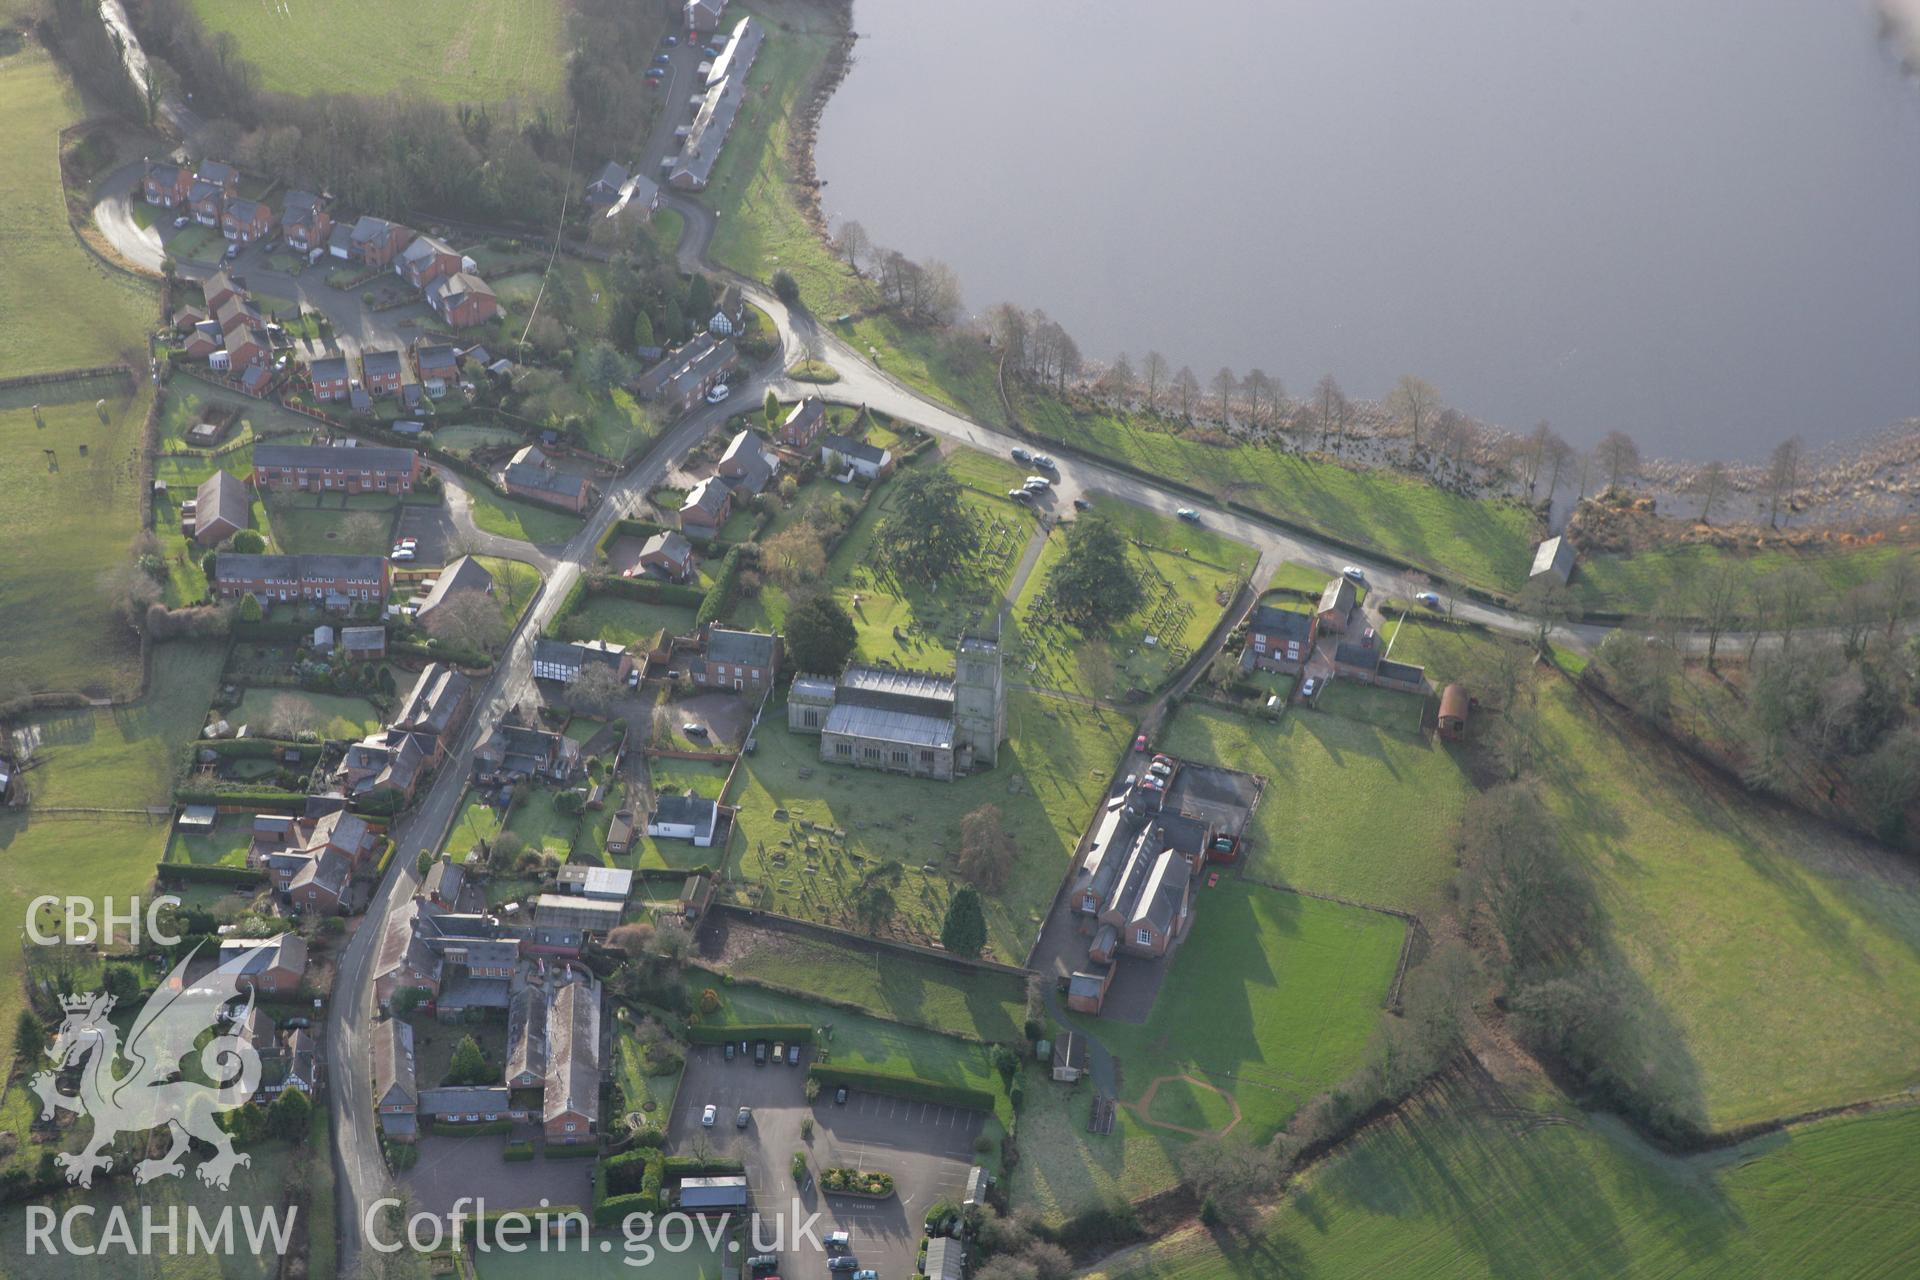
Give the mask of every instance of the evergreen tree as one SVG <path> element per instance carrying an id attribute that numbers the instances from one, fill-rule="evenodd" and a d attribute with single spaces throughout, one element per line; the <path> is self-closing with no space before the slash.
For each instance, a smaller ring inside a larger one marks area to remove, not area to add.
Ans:
<path id="1" fill-rule="evenodd" d="M 1117 529 L 1104 516 L 1087 515 L 1069 525 L 1065 552 L 1048 579 L 1055 599 L 1066 616 L 1078 623 L 1109 624 L 1131 615 L 1144 601 L 1144 591 L 1128 554 L 1127 544 Z"/>
<path id="2" fill-rule="evenodd" d="M 987 942 L 987 932 L 980 898 L 977 891 L 969 887 L 955 891 L 949 901 L 941 931 L 942 946 L 949 952 L 971 958 L 979 955 Z"/>

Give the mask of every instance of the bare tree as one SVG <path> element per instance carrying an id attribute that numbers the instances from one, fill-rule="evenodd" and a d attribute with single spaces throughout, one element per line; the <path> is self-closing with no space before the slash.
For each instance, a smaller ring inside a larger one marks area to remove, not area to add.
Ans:
<path id="1" fill-rule="evenodd" d="M 1699 521 L 1703 524 L 1710 524 L 1712 511 L 1719 497 L 1724 493 L 1727 478 L 1725 465 L 1718 461 L 1711 461 L 1701 470 L 1691 487 L 1701 496 L 1701 506 Z"/>
<path id="2" fill-rule="evenodd" d="M 1770 456 L 1768 477 L 1769 489 L 1769 526 L 1778 528 L 1780 504 L 1797 483 L 1799 468 L 1803 452 L 1799 437 L 1791 437 L 1776 447 Z"/>
<path id="3" fill-rule="evenodd" d="M 1142 374 L 1145 380 L 1147 409 L 1150 413 L 1157 412 L 1159 387 L 1167 380 L 1169 368 L 1166 358 L 1158 351 L 1150 350 L 1143 359 Z"/>
<path id="4" fill-rule="evenodd" d="M 1797 566 L 1769 576 L 1766 586 L 1772 602 L 1774 626 L 1780 636 L 1782 650 L 1790 649 L 1797 632 L 1809 622 L 1821 590 L 1819 581 L 1806 569 Z"/>
<path id="5" fill-rule="evenodd" d="M 1174 376 L 1174 391 L 1180 414 L 1184 420 L 1191 421 L 1193 408 L 1200 393 L 1199 381 L 1190 367 L 1183 365 Z"/>
<path id="6" fill-rule="evenodd" d="M 1920 587 L 1920 576 L 1913 555 L 1905 551 L 1898 551 L 1884 568 L 1880 577 L 1881 602 L 1885 612 L 1886 636 L 1891 639 L 1898 624 L 1912 606 L 1916 592 Z"/>
<path id="7" fill-rule="evenodd" d="M 1257 428 L 1265 428 L 1271 422 L 1271 414 L 1279 395 L 1278 384 L 1260 368 L 1253 368 L 1245 377 L 1243 384 L 1247 397 L 1247 411 L 1249 422 Z"/>
<path id="8" fill-rule="evenodd" d="M 821 536 L 817 531 L 803 522 L 796 522 L 764 544 L 762 556 L 769 574 L 777 583 L 788 588 L 818 580 L 826 571 L 827 557 Z"/>
<path id="9" fill-rule="evenodd" d="M 1229 367 L 1223 366 L 1215 374 L 1213 380 L 1213 388 L 1220 418 L 1223 424 L 1228 424 L 1231 418 L 1232 398 L 1239 385 L 1237 377 Z"/>
<path id="10" fill-rule="evenodd" d="M 1691 582 L 1691 610 L 1696 615 L 1707 642 L 1706 663 L 1709 670 L 1714 669 L 1719 644 L 1725 632 L 1738 626 L 1745 614 L 1751 589 L 1751 579 L 1743 565 L 1733 561 L 1719 561 Z"/>
<path id="11" fill-rule="evenodd" d="M 1572 611 L 1571 592 L 1567 585 L 1550 574 L 1529 582 L 1522 590 L 1518 599 L 1519 611 L 1533 623 L 1533 645 L 1544 654 L 1552 633 L 1570 618 Z"/>
<path id="12" fill-rule="evenodd" d="M 1005 886 L 1017 857 L 1017 849 L 1011 836 L 1006 829 L 1000 809 L 990 802 L 967 814 L 961 821 L 961 839 L 958 867 L 962 877 L 984 892 L 996 893 Z"/>
<path id="13" fill-rule="evenodd" d="M 265 721 L 266 736 L 288 740 L 298 739 L 302 733 L 319 729 L 320 720 L 313 703 L 298 694 L 283 693 L 276 695 L 269 701 Z"/>
<path id="14" fill-rule="evenodd" d="M 1617 489 L 1622 483 L 1637 474 L 1640 464 L 1640 455 L 1636 444 L 1625 432 L 1611 431 L 1601 440 L 1594 452 L 1596 460 L 1608 478 L 1608 489 Z"/>
<path id="15" fill-rule="evenodd" d="M 1127 399 L 1136 380 L 1135 372 L 1127 354 L 1123 351 L 1118 354 L 1101 381 L 1106 394 L 1117 403 L 1124 404 Z"/>
<path id="16" fill-rule="evenodd" d="M 1322 448 L 1326 447 L 1336 431 L 1343 431 L 1347 412 L 1347 400 L 1339 385 L 1331 374 L 1326 374 L 1317 382 L 1314 395 Z"/>
<path id="17" fill-rule="evenodd" d="M 1003 357 L 1016 373 L 1022 374 L 1027 371 L 1029 358 L 1028 348 L 1032 326 L 1027 314 L 1019 308 L 1009 303 L 1000 303 L 991 308 L 988 314 L 988 328 L 994 342 L 1001 350 Z"/>
<path id="18" fill-rule="evenodd" d="M 858 258 L 869 251 L 871 243 L 863 225 L 859 221 L 850 219 L 842 223 L 837 239 L 837 247 L 856 277 L 862 276 Z"/>
<path id="19" fill-rule="evenodd" d="M 451 594 L 429 613 L 422 626 L 434 637 L 464 649 L 490 653 L 506 639 L 508 626 L 500 601 L 482 591 L 464 591 Z"/>
<path id="20" fill-rule="evenodd" d="M 1439 405 L 1439 394 L 1430 384 L 1412 374 L 1403 374 L 1388 398 L 1388 408 L 1409 433 L 1409 455 L 1414 457 L 1419 452 L 1422 429 Z"/>
<path id="21" fill-rule="evenodd" d="M 1521 456 L 1524 460 L 1522 468 L 1526 483 L 1529 501 L 1535 496 L 1539 476 L 1547 460 L 1550 444 L 1555 438 L 1550 424 L 1542 419 L 1534 427 L 1527 437 Z"/>
<path id="22" fill-rule="evenodd" d="M 387 520 L 378 513 L 371 511 L 356 511 L 348 514 L 341 524 L 341 540 L 349 546 L 382 547 L 387 534 Z"/>
<path id="23" fill-rule="evenodd" d="M 570 707 L 595 715 L 605 715 L 612 712 L 626 694 L 626 690 L 612 665 L 594 662 L 585 665 L 578 676 L 567 686 L 566 698 Z"/>

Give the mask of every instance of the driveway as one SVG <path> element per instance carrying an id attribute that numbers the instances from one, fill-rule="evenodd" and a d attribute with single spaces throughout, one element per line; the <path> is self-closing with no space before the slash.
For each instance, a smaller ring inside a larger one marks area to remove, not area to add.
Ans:
<path id="1" fill-rule="evenodd" d="M 749 1057 L 727 1062 L 717 1046 L 691 1050 L 667 1135 L 673 1152 L 688 1153 L 703 1143 L 709 1150 L 743 1159 L 756 1212 L 791 1214 L 797 1197 L 801 1217 L 819 1212 L 818 1233 L 848 1230 L 861 1267 L 878 1270 L 884 1280 L 903 1280 L 914 1273 L 926 1210 L 939 1199 L 960 1200 L 964 1192 L 983 1118 L 980 1112 L 852 1092 L 846 1105 L 835 1105 L 829 1092 L 811 1107 L 804 1098 L 805 1070 L 812 1060 L 808 1051 L 799 1067 L 754 1066 Z M 821 1193 L 816 1180 L 820 1168 L 848 1166 L 893 1174 L 897 1195 L 881 1201 Z M 784 1277 L 817 1276 L 824 1272 L 823 1259 L 809 1246 L 798 1248 L 788 1239 L 777 1274 Z M 789 1169 L 794 1152 L 806 1151 L 811 1174 L 805 1190 L 796 1188 Z M 702 1108 L 716 1104 L 720 1117 L 712 1130 L 700 1126 Z M 748 1129 L 735 1128 L 735 1115 L 742 1104 L 753 1108 Z M 802 1140 L 801 1120 L 814 1119 L 814 1138 Z"/>

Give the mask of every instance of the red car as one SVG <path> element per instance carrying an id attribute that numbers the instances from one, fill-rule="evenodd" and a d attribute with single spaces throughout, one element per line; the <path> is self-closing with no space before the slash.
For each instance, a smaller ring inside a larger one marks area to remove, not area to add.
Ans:
<path id="1" fill-rule="evenodd" d="M 1136 736 L 1133 746 L 1134 752 L 1145 752 L 1148 748 L 1148 737 L 1143 733 Z"/>

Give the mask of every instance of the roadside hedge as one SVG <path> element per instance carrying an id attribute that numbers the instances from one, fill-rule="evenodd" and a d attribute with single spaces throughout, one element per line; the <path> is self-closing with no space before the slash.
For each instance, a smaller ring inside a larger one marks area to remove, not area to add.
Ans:
<path id="1" fill-rule="evenodd" d="M 587 595 L 610 595 L 624 597 L 643 603 L 700 607 L 708 595 L 696 587 L 663 582 L 652 578 L 612 576 L 599 581 L 587 588 Z"/>
<path id="2" fill-rule="evenodd" d="M 601 1169 L 610 1198 L 635 1195 L 652 1197 L 656 1203 L 664 1183 L 664 1157 L 658 1148 L 640 1148 L 611 1158 L 603 1162 Z"/>
<path id="3" fill-rule="evenodd" d="M 259 809 L 298 812 L 304 812 L 307 797 L 305 793 L 278 790 L 237 788 L 228 790 L 182 787 L 174 790 L 173 797 L 176 802 L 182 804 L 228 805 Z"/>
<path id="4" fill-rule="evenodd" d="M 507 1162 L 523 1162 L 530 1161 L 534 1158 L 535 1152 L 531 1143 L 527 1141 L 519 1141 L 508 1144 L 503 1153 L 503 1160 Z"/>
<path id="5" fill-rule="evenodd" d="M 812 1043 L 814 1028 L 806 1024 L 756 1023 L 728 1025 L 706 1024 L 690 1024 L 686 1030 L 686 1037 L 694 1043 L 721 1044 L 731 1041 L 761 1039 L 791 1042 Z"/>
<path id="6" fill-rule="evenodd" d="M 988 1091 L 967 1086 L 932 1082 L 872 1069 L 817 1063 L 809 1069 L 808 1076 L 827 1088 L 841 1085 L 910 1100 L 935 1103 L 993 1112 L 997 1101 L 996 1096 Z"/>

